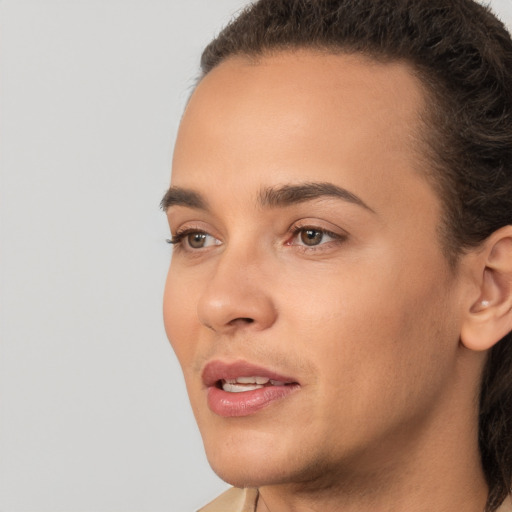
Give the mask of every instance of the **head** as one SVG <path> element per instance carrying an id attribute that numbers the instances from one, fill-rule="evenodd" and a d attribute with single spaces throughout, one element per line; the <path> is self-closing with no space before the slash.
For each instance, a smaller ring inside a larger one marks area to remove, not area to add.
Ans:
<path id="1" fill-rule="evenodd" d="M 183 367 L 192 403 L 212 466 L 222 477 L 240 486 L 313 479 L 315 473 L 370 472 L 365 453 L 386 461 L 390 448 L 410 443 L 411 451 L 431 421 L 457 429 L 457 419 L 447 418 L 447 411 L 478 426 L 479 453 L 489 488 L 488 510 L 498 506 L 510 489 L 512 480 L 512 344 L 510 340 L 510 227 L 512 221 L 512 43 L 503 25 L 485 8 L 469 0 L 320 0 L 262 0 L 249 7 L 208 46 L 202 56 L 202 77 L 182 120 L 173 167 L 173 187 L 163 200 L 181 245 L 173 258 L 166 293 L 166 328 Z M 209 375 L 246 360 L 276 372 L 286 383 L 284 394 L 246 416 L 207 401 Z M 242 467 L 228 454 L 234 449 Z"/>

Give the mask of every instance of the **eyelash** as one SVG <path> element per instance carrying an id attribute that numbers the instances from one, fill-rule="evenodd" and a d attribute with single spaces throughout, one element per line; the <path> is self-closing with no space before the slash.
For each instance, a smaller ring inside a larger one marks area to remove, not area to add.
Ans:
<path id="1" fill-rule="evenodd" d="M 343 242 L 348 236 L 333 232 L 321 227 L 313 225 L 295 225 L 289 232 L 291 236 L 290 241 L 295 240 L 300 233 L 308 231 L 313 231 L 321 233 L 333 239 L 331 242 L 338 243 Z M 296 244 L 296 246 L 303 250 L 310 251 L 319 250 L 323 250 L 325 245 L 330 242 L 326 242 L 316 245 L 309 246 L 305 244 L 301 245 Z M 294 245 L 289 242 L 285 245 Z"/>
<path id="2" fill-rule="evenodd" d="M 339 243 L 344 241 L 347 237 L 346 235 L 342 235 L 313 225 L 297 225 L 288 231 L 290 236 L 285 245 L 289 246 L 294 245 L 302 250 L 309 251 L 322 250 L 324 245 L 330 242 L 326 242 L 315 245 L 308 246 L 307 244 L 302 245 L 289 243 L 292 241 L 302 232 L 311 231 L 316 231 L 333 239 L 332 242 Z M 211 236 L 213 236 L 203 230 L 194 228 L 187 228 L 174 234 L 170 239 L 166 239 L 166 242 L 172 245 L 177 249 L 183 249 L 183 240 L 188 236 L 192 234 Z M 194 252 L 202 249 L 200 248 L 196 249 L 192 248 L 187 249 Z"/>
<path id="3" fill-rule="evenodd" d="M 183 241 L 188 235 L 193 234 L 206 235 L 211 236 L 207 232 L 200 229 L 192 228 L 188 228 L 181 231 L 177 231 L 176 234 L 172 235 L 170 239 L 166 239 L 166 242 L 174 246 L 181 246 Z"/>

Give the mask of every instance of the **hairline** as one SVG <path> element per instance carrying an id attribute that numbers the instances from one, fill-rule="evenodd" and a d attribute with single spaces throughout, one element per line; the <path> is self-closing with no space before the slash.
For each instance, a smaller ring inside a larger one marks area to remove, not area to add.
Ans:
<path id="1" fill-rule="evenodd" d="M 196 89 L 206 77 L 220 65 L 238 59 L 242 59 L 255 66 L 261 64 L 262 60 L 280 55 L 304 52 L 321 55 L 353 55 L 368 63 L 389 64 L 402 64 L 415 79 L 423 99 L 423 104 L 417 109 L 417 125 L 411 128 L 408 143 L 419 164 L 413 168 L 432 188 L 439 202 L 441 213 L 441 218 L 436 229 L 439 244 L 451 270 L 455 273 L 461 256 L 468 248 L 454 243 L 450 204 L 457 200 L 457 194 L 452 191 L 454 186 L 447 175 L 446 166 L 436 154 L 436 140 L 443 133 L 436 126 L 439 122 L 438 111 L 443 105 L 444 84 L 437 82 L 433 84 L 432 70 L 425 68 L 407 57 L 395 56 L 385 51 L 355 48 L 347 44 L 332 45 L 311 43 L 294 43 L 269 46 L 252 51 L 236 51 L 226 55 L 199 76 L 186 104 L 185 110 Z"/>

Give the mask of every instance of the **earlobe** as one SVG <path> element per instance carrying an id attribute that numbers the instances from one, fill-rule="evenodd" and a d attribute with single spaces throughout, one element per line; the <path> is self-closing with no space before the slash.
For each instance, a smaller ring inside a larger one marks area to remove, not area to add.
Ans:
<path id="1" fill-rule="evenodd" d="M 477 278 L 478 298 L 472 302 L 465 316 L 461 330 L 461 342 L 466 348 L 476 351 L 482 351 L 490 348 L 512 330 L 512 226 L 505 226 L 492 234 L 482 245 L 478 250 L 478 256 L 472 260 L 473 270 Z"/>

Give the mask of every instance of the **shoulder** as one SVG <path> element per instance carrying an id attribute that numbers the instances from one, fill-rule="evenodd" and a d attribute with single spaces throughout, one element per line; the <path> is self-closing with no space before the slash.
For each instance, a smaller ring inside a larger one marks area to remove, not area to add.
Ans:
<path id="1" fill-rule="evenodd" d="M 258 493 L 257 489 L 249 489 L 231 488 L 219 496 L 212 502 L 198 510 L 197 512 L 254 512 L 256 504 Z"/>

